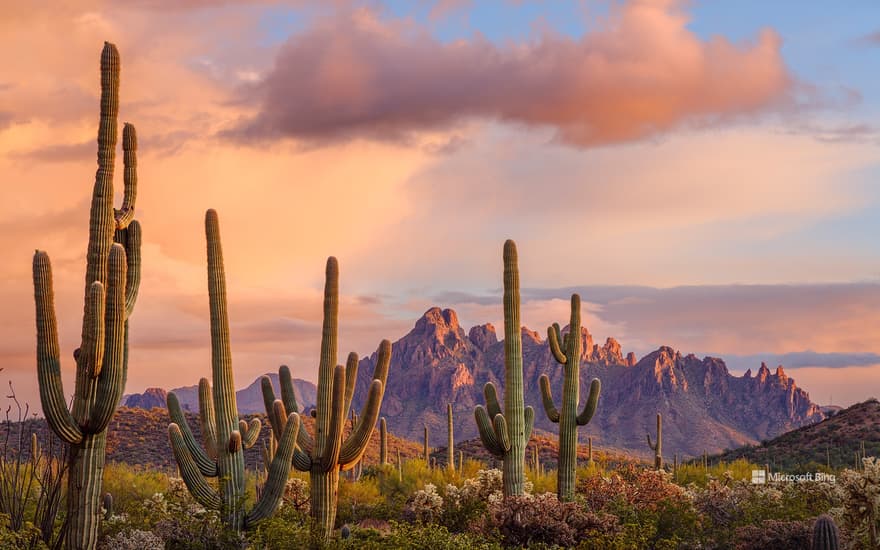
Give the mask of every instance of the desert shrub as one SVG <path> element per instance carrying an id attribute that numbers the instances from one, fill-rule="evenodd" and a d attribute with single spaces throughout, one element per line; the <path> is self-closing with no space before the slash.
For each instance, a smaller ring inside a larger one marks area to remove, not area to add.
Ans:
<path id="1" fill-rule="evenodd" d="M 504 546 L 557 545 L 570 548 L 583 539 L 594 537 L 613 537 L 619 530 L 617 518 L 608 514 L 597 514 L 586 511 L 579 502 L 559 502 L 555 494 L 544 493 L 539 495 L 527 495 L 503 499 L 493 499 L 489 506 L 486 519 L 475 527 L 475 531 L 485 537 L 497 536 Z"/>
<path id="2" fill-rule="evenodd" d="M 35 550 L 42 550 L 48 548 L 41 538 L 41 531 L 28 521 L 24 522 L 21 527 L 15 530 L 11 528 L 10 516 L 7 514 L 0 513 L 0 548 L 9 548 Z"/>
<path id="3" fill-rule="evenodd" d="M 103 481 L 103 491 L 112 494 L 114 513 L 121 514 L 130 514 L 134 508 L 140 507 L 143 502 L 154 494 L 168 492 L 170 485 L 169 478 L 165 473 L 152 469 L 120 463 L 110 463 L 105 466 Z"/>
<path id="4" fill-rule="evenodd" d="M 788 521 L 766 520 L 759 524 L 740 527 L 735 530 L 736 550 L 765 550 L 769 549 L 780 550 L 800 550 L 810 547 L 813 521 L 809 520 Z"/>
<path id="5" fill-rule="evenodd" d="M 303 509 L 294 505 L 285 503 L 276 512 L 274 516 L 259 523 L 256 527 L 247 534 L 252 547 L 267 550 L 282 550 L 302 547 L 305 541 L 309 541 L 309 532 L 308 523 L 309 519 L 307 506 Z"/>
<path id="6" fill-rule="evenodd" d="M 337 509 L 337 526 L 346 523 L 354 523 L 368 517 L 387 519 L 389 512 L 385 497 L 380 493 L 378 479 L 374 477 L 362 477 L 360 481 L 340 480 Z M 308 488 L 306 484 L 306 490 L 308 495 Z"/>
<path id="7" fill-rule="evenodd" d="M 500 550 L 501 546 L 495 542 L 485 540 L 477 536 L 466 533 L 450 533 L 445 527 L 432 524 L 427 525 L 418 523 L 414 524 L 391 522 L 391 532 L 381 537 L 373 530 L 355 530 L 349 540 L 338 546 L 342 548 L 355 548 L 367 550 L 384 550 L 390 548 L 405 548 L 413 550 Z"/>
<path id="8" fill-rule="evenodd" d="M 404 509 L 404 519 L 410 522 L 430 523 L 442 516 L 444 502 L 443 498 L 437 491 L 436 487 L 433 484 L 427 483 L 424 488 L 417 491 L 409 498 Z"/>
<path id="9" fill-rule="evenodd" d="M 105 539 L 99 547 L 103 549 L 122 550 L 163 550 L 166 546 L 161 538 L 150 531 L 146 531 L 135 529 L 131 529 L 119 532 L 112 536 Z"/>

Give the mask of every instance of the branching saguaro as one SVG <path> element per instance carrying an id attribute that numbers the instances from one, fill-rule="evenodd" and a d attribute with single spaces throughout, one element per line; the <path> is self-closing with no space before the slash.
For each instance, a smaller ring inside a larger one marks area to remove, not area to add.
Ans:
<path id="1" fill-rule="evenodd" d="M 502 475 L 504 497 L 524 494 L 524 476 L 525 448 L 531 434 L 534 420 L 534 408 L 524 406 L 523 385 L 523 367 L 518 260 L 516 245 L 512 240 L 506 240 L 503 251 L 504 274 L 505 376 L 504 412 L 502 412 L 494 385 L 490 382 L 483 387 L 487 406 L 476 405 L 475 416 L 482 443 L 493 456 L 503 461 Z"/>
<path id="2" fill-rule="evenodd" d="M 196 441 L 188 425 L 176 395 L 172 391 L 166 398 L 171 421 L 168 428 L 171 445 L 183 479 L 192 496 L 206 508 L 220 510 L 227 524 L 236 530 L 245 529 L 272 515 L 280 502 L 288 477 L 300 424 L 299 416 L 296 412 L 278 417 L 280 439 L 268 469 L 268 477 L 261 493 L 260 499 L 248 514 L 243 509 L 245 493 L 244 449 L 252 447 L 256 442 L 262 426 L 258 418 L 249 423 L 239 420 L 233 380 L 224 266 L 217 213 L 208 209 L 205 220 L 207 244 L 213 387 L 205 377 L 201 379 L 199 385 L 200 418 L 204 440 L 204 450 Z M 214 489 L 205 478 L 218 477 L 219 491 Z M 283 409 L 283 404 L 279 401 L 272 406 Z"/>
<path id="3" fill-rule="evenodd" d="M 55 433 L 70 446 L 67 503 L 67 549 L 90 549 L 96 546 L 100 518 L 102 479 L 105 461 L 106 429 L 121 399 L 127 377 L 128 355 L 128 322 L 137 298 L 141 268 L 141 227 L 133 217 L 137 187 L 136 158 L 137 139 L 134 126 L 126 123 L 123 130 L 124 194 L 121 209 L 115 209 L 113 183 L 117 138 L 120 62 L 118 51 L 113 44 L 105 43 L 101 58 L 101 92 L 97 158 L 98 164 L 92 196 L 85 282 L 85 299 L 81 345 L 74 353 L 76 373 L 72 410 L 67 407 L 66 394 L 62 386 L 58 329 L 55 312 L 51 266 L 48 253 L 37 250 L 33 259 L 37 338 L 37 367 L 41 404 L 48 423 Z"/>
<path id="4" fill-rule="evenodd" d="M 595 413 L 601 388 L 600 380 L 592 379 L 589 396 L 582 411 L 578 413 L 579 401 L 581 338 L 580 297 L 574 293 L 571 297 L 571 314 L 568 333 L 562 336 L 559 324 L 555 323 L 548 328 L 548 339 L 552 355 L 564 368 L 564 379 L 561 411 L 555 407 L 548 376 L 542 374 L 539 381 L 545 412 L 551 421 L 559 424 L 559 458 L 557 471 L 558 489 L 557 493 L 559 501 L 570 501 L 574 499 L 576 479 L 578 432 L 578 427 L 587 425 Z"/>
<path id="5" fill-rule="evenodd" d="M 357 377 L 358 357 L 355 353 L 349 354 L 346 366 L 337 365 L 339 271 L 336 258 L 329 257 L 326 266 L 324 297 L 324 312 L 315 417 L 315 435 L 311 435 L 304 429 L 300 429 L 292 463 L 297 470 L 310 473 L 312 536 L 315 542 L 329 539 L 333 533 L 336 516 L 339 472 L 353 468 L 362 457 L 377 421 L 386 383 L 392 348 L 390 341 L 384 339 L 379 346 L 372 379 L 364 405 L 354 428 L 348 437 L 344 438 L 344 424 L 350 410 Z M 279 370 L 281 400 L 275 400 L 274 391 L 269 377 L 262 377 L 261 384 L 264 400 L 274 436 L 279 438 L 283 427 L 280 421 L 288 411 L 298 411 L 289 367 L 283 366 Z"/>

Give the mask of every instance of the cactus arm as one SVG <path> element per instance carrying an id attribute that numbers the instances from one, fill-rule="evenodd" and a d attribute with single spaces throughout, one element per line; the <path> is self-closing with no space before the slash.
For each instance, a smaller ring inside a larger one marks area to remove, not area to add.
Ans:
<path id="1" fill-rule="evenodd" d="M 126 229 L 117 231 L 116 241 L 122 243 L 125 248 L 128 265 L 126 285 L 126 320 L 132 313 L 137 299 L 141 277 L 141 251 L 142 233 L 140 224 L 137 220 L 133 220 Z"/>
<path id="2" fill-rule="evenodd" d="M 181 475 L 188 489 L 195 499 L 206 508 L 217 510 L 221 509 L 221 499 L 200 473 L 199 468 L 189 451 L 189 446 L 185 443 L 185 439 L 178 425 L 172 422 L 169 426 L 169 436 L 173 452 L 180 469 Z"/>
<path id="3" fill-rule="evenodd" d="M 583 410 L 577 417 L 577 426 L 584 426 L 588 424 L 592 418 L 596 410 L 601 388 L 601 383 L 599 379 L 594 378 L 591 383 L 589 396 Z"/>
<path id="4" fill-rule="evenodd" d="M 548 329 L 548 341 L 551 352 L 557 362 L 563 365 L 567 364 L 567 358 L 560 346 L 561 342 L 560 329 L 558 323 L 553 323 Z"/>
<path id="5" fill-rule="evenodd" d="M 257 442 L 262 426 L 261 421 L 257 418 L 253 418 L 249 424 L 243 420 L 239 420 L 239 430 L 242 435 L 242 443 L 244 448 L 247 449 L 251 448 Z"/>
<path id="6" fill-rule="evenodd" d="M 37 339 L 37 361 L 38 381 L 41 404 L 48 423 L 54 432 L 67 443 L 76 444 L 82 441 L 83 433 L 68 409 L 64 394 L 60 370 L 60 350 L 54 300 L 51 266 L 48 255 L 42 251 L 36 251 L 33 260 L 33 274 L 35 294 Z"/>
<path id="7" fill-rule="evenodd" d="M 525 439 L 526 443 L 530 440 L 532 431 L 533 429 L 535 413 L 533 407 L 527 405 L 524 410 L 525 432 Z"/>
<path id="8" fill-rule="evenodd" d="M 312 465 L 312 460 L 310 456 L 298 447 L 294 450 L 292 464 L 295 469 L 300 471 L 307 472 L 311 471 Z M 302 426 L 299 428 L 302 429 Z"/>
<path id="9" fill-rule="evenodd" d="M 494 418 L 497 414 L 501 414 L 502 411 L 498 400 L 495 385 L 488 381 L 484 387 L 484 395 L 486 402 L 486 406 L 487 412 L 490 418 Z"/>
<path id="10" fill-rule="evenodd" d="M 200 418 L 205 451 L 212 462 L 218 461 L 218 454 L 216 424 L 216 420 L 210 383 L 207 378 L 200 378 L 198 396 L 199 400 Z"/>
<path id="11" fill-rule="evenodd" d="M 560 419 L 560 414 L 554 403 L 551 389 L 549 379 L 546 375 L 541 375 L 539 379 L 540 391 L 541 391 L 543 407 L 550 421 L 554 423 L 559 423 Z"/>
<path id="12" fill-rule="evenodd" d="M 356 426 L 343 445 L 339 455 L 339 463 L 343 470 L 347 470 L 354 466 L 360 459 L 365 451 L 379 415 L 379 410 L 383 395 L 383 386 L 381 381 L 373 380 L 370 387 L 365 405 Z"/>
<path id="13" fill-rule="evenodd" d="M 497 414 L 493 420 L 493 426 L 494 430 L 497 435 L 499 444 L 502 450 L 506 453 L 510 451 L 511 443 L 509 433 L 508 426 L 503 414 Z"/>
<path id="14" fill-rule="evenodd" d="M 227 449 L 230 454 L 234 454 L 240 452 L 242 449 L 242 437 L 241 433 L 237 430 L 233 430 L 230 434 L 229 441 L 228 439 Z"/>
<path id="15" fill-rule="evenodd" d="M 344 412 L 347 414 L 350 409 L 352 400 L 354 395 L 358 369 L 358 356 L 355 352 L 351 352 L 347 357 L 345 376 L 346 384 L 344 398 Z"/>
<path id="16" fill-rule="evenodd" d="M 325 472 L 338 468 L 338 461 L 342 445 L 342 437 L 346 416 L 344 409 L 345 375 L 345 367 L 339 365 L 334 369 L 331 389 L 332 394 L 324 415 L 330 414 L 327 420 L 327 427 L 324 437 L 325 444 L 319 457 L 321 469 Z M 320 410 L 319 416 L 323 415 Z"/>
<path id="17" fill-rule="evenodd" d="M 219 475 L 217 463 L 212 460 L 197 443 L 190 429 L 183 412 L 179 404 L 179 400 L 173 392 L 168 392 L 166 399 L 167 406 L 172 422 L 178 427 L 177 431 L 181 433 L 181 437 L 188 449 L 188 453 L 197 465 L 201 475 L 208 477 L 215 477 Z"/>
<path id="18" fill-rule="evenodd" d="M 91 373 L 93 378 L 99 377 L 101 371 L 105 349 L 105 298 L 104 285 L 99 281 L 94 281 L 90 287 L 87 309 L 90 313 L 88 318 L 91 330 L 87 331 L 89 336 L 83 341 L 80 350 L 80 359 Z"/>
<path id="19" fill-rule="evenodd" d="M 494 456 L 499 459 L 503 458 L 504 451 L 499 442 L 494 429 L 492 422 L 489 418 L 486 409 L 481 405 L 475 406 L 475 418 L 478 428 L 480 438 L 485 448 Z"/>
<path id="20" fill-rule="evenodd" d="M 102 369 L 97 381 L 96 398 L 89 415 L 89 429 L 95 433 L 105 431 L 121 399 L 124 388 L 123 382 L 125 326 L 125 286 L 127 265 L 124 248 L 118 244 L 113 244 L 108 260 L 109 272 L 105 311 L 105 347 Z"/>
<path id="21" fill-rule="evenodd" d="M 284 430 L 274 457 L 269 468 L 269 473 L 260 499 L 246 518 L 245 523 L 246 528 L 255 524 L 271 516 L 277 508 L 281 500 L 287 481 L 293 457 L 297 437 L 296 433 L 300 428 L 300 418 L 297 413 L 293 412 L 282 421 L 285 425 Z"/>
<path id="22" fill-rule="evenodd" d="M 269 377 L 265 375 L 261 377 L 261 388 L 264 405 L 269 422 L 272 429 L 273 437 L 277 440 L 282 432 L 280 425 L 280 418 L 276 415 L 275 405 L 276 397 Z"/>
<path id="23" fill-rule="evenodd" d="M 281 392 L 281 397 L 287 411 L 300 413 L 297 405 L 291 374 L 289 369 L 286 365 L 282 365 L 279 369 L 279 384 Z M 271 382 L 269 387 L 271 390 Z"/>
<path id="24" fill-rule="evenodd" d="M 653 444 L 651 438 L 650 439 L 650 434 L 646 434 L 647 440 L 648 445 L 651 450 L 655 450 L 656 452 L 656 444 Z"/>
<path id="25" fill-rule="evenodd" d="M 127 228 L 134 218 L 137 189 L 137 139 L 135 127 L 129 123 L 125 123 L 123 130 L 123 141 L 124 185 L 124 194 L 122 208 L 114 211 L 114 216 L 116 224 L 116 228 L 120 230 Z"/>

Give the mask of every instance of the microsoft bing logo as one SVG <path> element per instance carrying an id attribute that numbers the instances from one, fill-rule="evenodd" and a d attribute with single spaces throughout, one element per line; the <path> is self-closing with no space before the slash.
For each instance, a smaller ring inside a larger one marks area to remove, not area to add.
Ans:
<path id="1" fill-rule="evenodd" d="M 752 474 L 751 478 L 752 484 L 766 484 L 766 470 L 752 470 Z"/>

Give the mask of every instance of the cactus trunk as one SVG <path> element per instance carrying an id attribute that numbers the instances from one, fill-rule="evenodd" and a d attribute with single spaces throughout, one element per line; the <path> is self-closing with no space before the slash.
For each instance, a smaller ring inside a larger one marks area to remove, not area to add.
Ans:
<path id="1" fill-rule="evenodd" d="M 310 516 L 313 523 L 312 537 L 326 541 L 331 537 L 334 529 L 337 509 L 338 493 L 339 469 L 333 469 L 326 472 L 317 467 L 310 472 L 310 486 L 311 508 Z"/>
<path id="2" fill-rule="evenodd" d="M 106 431 L 95 434 L 85 435 L 81 443 L 71 448 L 68 490 L 68 523 L 67 548 L 91 548 L 97 539 L 100 518 L 102 480 L 105 461 Z M 71 488 L 76 489 L 70 493 Z"/>
<path id="3" fill-rule="evenodd" d="M 426 464 L 430 466 L 430 460 L 429 437 L 429 433 L 427 425 L 424 425 L 423 450 L 423 457 Z"/>
<path id="4" fill-rule="evenodd" d="M 650 434 L 647 434 L 647 439 L 648 445 L 651 450 L 655 451 L 654 464 L 655 469 L 659 470 L 663 468 L 662 451 L 662 416 L 659 412 L 657 415 L 656 422 L 657 436 L 656 443 L 651 442 Z"/>
<path id="5" fill-rule="evenodd" d="M 380 420 L 380 465 L 383 465 L 387 464 L 387 429 L 386 420 L 383 416 Z"/>

